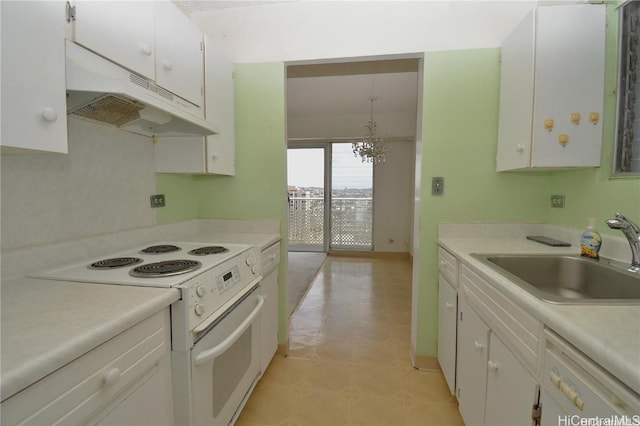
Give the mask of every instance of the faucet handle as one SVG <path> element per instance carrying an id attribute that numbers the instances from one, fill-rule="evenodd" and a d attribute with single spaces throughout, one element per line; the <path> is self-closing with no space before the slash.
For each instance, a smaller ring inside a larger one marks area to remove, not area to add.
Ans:
<path id="1" fill-rule="evenodd" d="M 632 221 L 620 213 L 618 211 L 615 216 L 616 216 L 616 218 L 625 222 L 629 224 L 629 225 L 636 233 L 640 234 L 640 227 Z"/>

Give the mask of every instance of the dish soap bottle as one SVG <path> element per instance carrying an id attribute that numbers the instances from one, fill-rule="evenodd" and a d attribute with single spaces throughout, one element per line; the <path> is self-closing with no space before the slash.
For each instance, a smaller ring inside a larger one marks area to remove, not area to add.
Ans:
<path id="1" fill-rule="evenodd" d="M 589 223 L 586 229 L 582 234 L 580 240 L 581 252 L 581 256 L 587 257 L 595 259 L 599 259 L 599 252 L 602 244 L 602 240 L 601 236 L 597 231 L 595 227 L 595 218 L 589 218 Z"/>

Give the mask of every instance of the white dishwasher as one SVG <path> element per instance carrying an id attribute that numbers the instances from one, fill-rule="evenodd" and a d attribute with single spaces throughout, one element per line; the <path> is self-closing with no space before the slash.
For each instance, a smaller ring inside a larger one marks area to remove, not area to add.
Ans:
<path id="1" fill-rule="evenodd" d="M 602 424 L 640 425 L 640 396 L 630 389 L 552 331 L 545 329 L 545 350 L 542 386 L 540 398 L 542 416 L 541 424 L 546 425 Z"/>

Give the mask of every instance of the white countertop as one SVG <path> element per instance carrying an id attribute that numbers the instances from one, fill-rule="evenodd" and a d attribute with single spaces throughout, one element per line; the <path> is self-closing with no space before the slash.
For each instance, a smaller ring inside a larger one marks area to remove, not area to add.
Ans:
<path id="1" fill-rule="evenodd" d="M 79 283 L 25 278 L 18 278 L 1 283 L 1 359 L 0 372 L 1 376 L 0 395 L 2 401 L 148 317 L 178 300 L 180 296 L 179 290 L 174 289 Z"/>
<path id="2" fill-rule="evenodd" d="M 195 234 L 187 235 L 181 239 L 185 241 L 196 242 L 212 242 L 218 244 L 224 245 L 224 243 L 235 244 L 251 244 L 262 250 L 281 240 L 281 236 L 278 234 L 264 233 L 251 233 L 219 231 L 202 231 Z"/>
<path id="3" fill-rule="evenodd" d="M 579 247 L 550 247 L 521 238 L 481 238 L 477 239 L 465 238 L 439 238 L 439 244 L 454 254 L 460 261 L 486 277 L 501 291 L 573 345 L 636 392 L 640 394 L 640 306 L 569 305 L 544 302 L 514 284 L 507 278 L 470 256 L 471 253 L 510 253 L 543 254 L 547 253 L 562 254 L 578 254 Z"/>

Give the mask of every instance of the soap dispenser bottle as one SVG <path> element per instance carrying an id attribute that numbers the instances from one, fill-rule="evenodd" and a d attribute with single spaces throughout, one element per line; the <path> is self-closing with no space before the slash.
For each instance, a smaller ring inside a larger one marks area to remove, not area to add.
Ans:
<path id="1" fill-rule="evenodd" d="M 602 245 L 602 240 L 601 236 L 598 232 L 595 227 L 595 218 L 589 218 L 589 222 L 587 227 L 581 236 L 580 240 L 581 252 L 581 256 L 595 259 L 599 259 L 599 252 Z"/>

